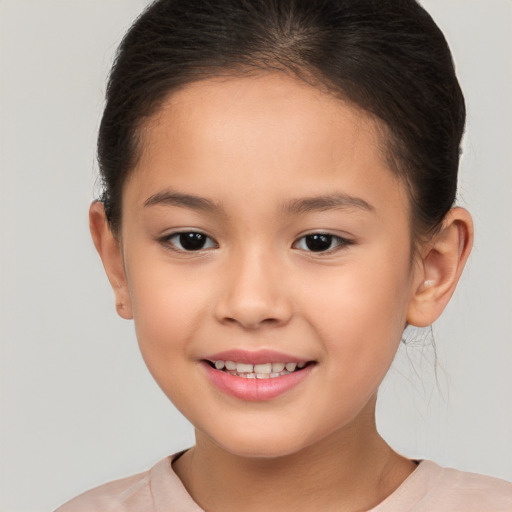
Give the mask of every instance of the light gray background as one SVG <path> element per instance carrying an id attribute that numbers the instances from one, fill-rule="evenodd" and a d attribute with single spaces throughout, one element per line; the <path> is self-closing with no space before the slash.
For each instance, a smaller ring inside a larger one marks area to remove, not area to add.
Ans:
<path id="1" fill-rule="evenodd" d="M 132 324 L 116 317 L 112 294 L 89 238 L 86 211 L 95 191 L 95 138 L 103 100 L 105 79 L 115 48 L 126 28 L 147 2 L 143 0 L 0 0 L 0 256 L 1 272 L 0 419 L 0 511 L 17 512 L 50 510 L 88 487 L 146 469 L 162 457 L 194 443 L 192 431 L 152 381 L 139 356 Z M 476 228 L 475 248 L 461 285 L 441 321 L 433 328 L 440 365 L 436 372 L 428 333 L 411 333 L 411 343 L 400 352 L 382 388 L 378 419 L 382 433 L 394 447 L 408 456 L 431 458 L 443 464 L 512 480 L 512 338 L 510 324 L 512 313 L 512 103 L 511 28 L 512 2 L 508 0 L 423 0 L 449 39 L 468 104 L 468 121 L 461 172 L 460 202 L 473 212 Z"/>

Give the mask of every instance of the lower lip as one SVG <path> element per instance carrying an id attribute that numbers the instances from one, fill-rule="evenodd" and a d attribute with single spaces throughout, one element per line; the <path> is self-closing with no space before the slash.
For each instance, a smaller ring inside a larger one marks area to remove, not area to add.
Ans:
<path id="1" fill-rule="evenodd" d="M 267 401 L 275 398 L 294 388 L 309 376 L 314 365 L 309 365 L 302 369 L 283 376 L 264 379 L 249 379 L 231 375 L 225 372 L 213 368 L 203 360 L 201 363 L 206 372 L 208 378 L 217 388 L 227 394 L 246 401 Z"/>

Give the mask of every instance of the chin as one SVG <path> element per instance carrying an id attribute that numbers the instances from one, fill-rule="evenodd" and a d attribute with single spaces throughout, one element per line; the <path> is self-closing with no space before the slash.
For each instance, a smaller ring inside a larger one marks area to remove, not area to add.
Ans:
<path id="1" fill-rule="evenodd" d="M 224 445 L 220 445 L 221 448 L 226 451 L 235 456 L 244 458 L 265 459 L 272 459 L 284 457 L 291 455 L 300 451 L 300 448 L 296 446 L 271 445 L 252 442 L 248 442 L 244 444 L 240 443 L 235 444 L 231 443 Z"/>
<path id="2" fill-rule="evenodd" d="M 294 433 L 282 428 L 278 429 L 257 429 L 250 431 L 240 429 L 236 431 L 225 431 L 224 435 L 210 437 L 216 445 L 225 451 L 237 457 L 252 458 L 274 458 L 285 457 L 301 451 L 312 443 L 305 438 L 303 433 Z"/>

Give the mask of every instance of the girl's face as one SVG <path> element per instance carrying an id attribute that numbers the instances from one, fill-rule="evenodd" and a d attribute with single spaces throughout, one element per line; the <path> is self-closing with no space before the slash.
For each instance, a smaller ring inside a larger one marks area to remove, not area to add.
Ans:
<path id="1" fill-rule="evenodd" d="M 229 452 L 240 455 L 272 457 L 293 453 L 329 436 L 341 434 L 373 408 L 376 391 L 392 361 L 406 323 L 408 306 L 419 280 L 411 263 L 410 212 L 405 188 L 388 167 L 377 123 L 359 110 L 284 74 L 270 74 L 254 77 L 209 80 L 194 84 L 172 95 L 143 131 L 141 157 L 124 188 L 121 242 L 129 304 L 124 305 L 125 316 L 133 316 L 143 357 L 159 386 L 199 431 Z M 299 363 L 296 370 L 286 375 L 285 363 Z"/>

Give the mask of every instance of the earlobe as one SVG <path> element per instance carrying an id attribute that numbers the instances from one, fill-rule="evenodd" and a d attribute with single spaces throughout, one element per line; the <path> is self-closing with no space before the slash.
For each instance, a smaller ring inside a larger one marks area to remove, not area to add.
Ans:
<path id="1" fill-rule="evenodd" d="M 95 246 L 100 256 L 108 278 L 115 295 L 116 307 L 117 313 L 124 319 L 132 319 L 132 311 L 129 292 L 126 277 L 123 260 L 120 242 L 113 234 L 108 224 L 105 213 L 103 203 L 95 200 L 91 205 L 89 212 L 89 222 L 92 238 Z"/>
<path id="2" fill-rule="evenodd" d="M 430 325 L 439 317 L 449 301 L 455 289 L 471 250 L 473 239 L 473 224 L 470 214 L 465 209 L 456 207 L 448 212 L 438 233 L 422 248 L 412 295 L 407 314 L 407 322 L 412 325 L 422 327 Z"/>

